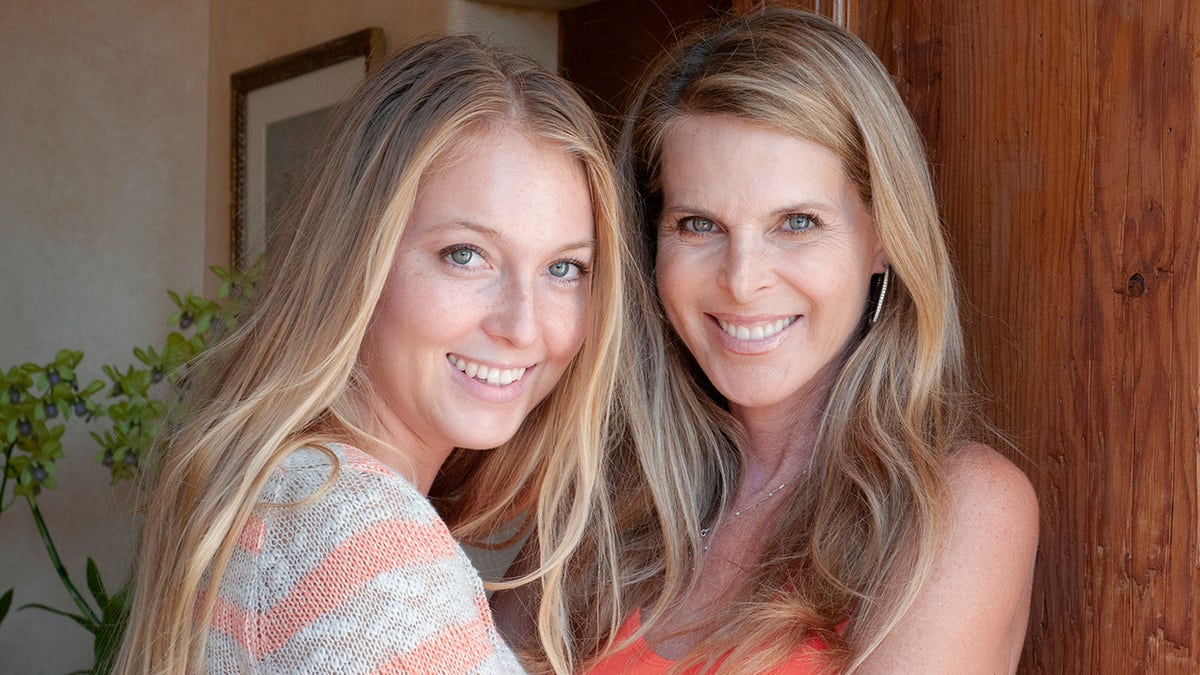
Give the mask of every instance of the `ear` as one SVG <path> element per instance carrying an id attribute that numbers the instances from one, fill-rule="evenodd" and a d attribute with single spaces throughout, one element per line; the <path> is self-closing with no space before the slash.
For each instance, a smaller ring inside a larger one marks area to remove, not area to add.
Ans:
<path id="1" fill-rule="evenodd" d="M 871 274 L 883 274 L 883 268 L 887 266 L 892 260 L 888 254 L 888 252 L 883 250 L 883 239 L 880 235 L 880 230 L 873 216 L 870 222 L 871 227 L 870 232 L 870 242 L 871 250 L 868 254 L 871 258 Z"/>
<path id="2" fill-rule="evenodd" d="M 889 258 L 886 252 L 881 247 L 872 264 L 872 274 L 882 274 L 884 271 L 886 266 L 890 264 Z"/>
<path id="3" fill-rule="evenodd" d="M 885 249 L 877 229 L 873 229 L 873 240 L 874 248 L 871 269 L 871 274 L 882 274 L 885 268 L 890 262 L 890 257 Z"/>

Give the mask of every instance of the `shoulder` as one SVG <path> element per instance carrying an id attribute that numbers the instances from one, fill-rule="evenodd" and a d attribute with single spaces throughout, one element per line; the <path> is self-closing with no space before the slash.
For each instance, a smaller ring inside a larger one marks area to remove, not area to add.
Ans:
<path id="1" fill-rule="evenodd" d="M 949 456 L 946 468 L 950 545 L 954 545 L 954 539 L 971 538 L 994 539 L 1003 543 L 1004 548 L 1017 553 L 1031 553 L 1036 546 L 1039 512 L 1037 496 L 1027 476 L 1011 461 L 989 446 L 979 443 L 964 443 Z"/>
<path id="2" fill-rule="evenodd" d="M 334 444 L 324 448 L 305 448 L 290 454 L 270 477 L 275 490 L 254 509 L 249 526 L 259 531 L 258 567 L 270 570 L 271 592 L 285 594 L 314 574 L 328 580 L 338 579 L 353 585 L 387 584 L 411 579 L 447 566 L 457 566 L 461 551 L 430 503 L 412 484 L 370 456 L 350 446 Z"/>
<path id="3" fill-rule="evenodd" d="M 407 480 L 367 454 L 350 446 L 333 444 L 325 448 L 304 448 L 290 454 L 271 475 L 251 518 L 260 520 L 265 547 L 284 552 L 294 558 L 320 557 L 337 550 L 342 557 L 405 558 L 417 550 L 436 558 L 453 556 L 456 544 L 430 502 Z"/>
<path id="4" fill-rule="evenodd" d="M 279 505 L 330 505 L 341 503 L 351 508 L 363 508 L 372 505 L 386 506 L 393 514 L 399 513 L 423 520 L 437 517 L 432 505 L 408 480 L 368 454 L 352 446 L 341 444 L 332 444 L 322 447 L 303 447 L 289 454 L 273 471 L 261 493 L 260 503 Z"/>
<path id="5" fill-rule="evenodd" d="M 1026 475 L 1004 456 L 988 446 L 974 443 L 957 447 L 946 464 L 946 508 L 931 567 L 907 612 L 863 664 L 862 673 L 927 672 L 981 673 L 1014 672 L 1020 657 L 1027 623 L 1038 536 L 1038 502 Z"/>

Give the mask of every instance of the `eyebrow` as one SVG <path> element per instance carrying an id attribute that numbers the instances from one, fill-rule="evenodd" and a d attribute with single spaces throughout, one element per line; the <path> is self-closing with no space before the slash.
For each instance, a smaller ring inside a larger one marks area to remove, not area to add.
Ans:
<path id="1" fill-rule="evenodd" d="M 495 228 L 468 220 L 455 219 L 433 226 L 432 230 L 439 231 L 461 229 L 466 229 L 497 241 L 504 245 L 511 245 L 511 238 Z M 595 249 L 596 245 L 595 237 L 577 242 L 569 243 L 557 249 L 556 253 L 580 249 Z"/>
<path id="2" fill-rule="evenodd" d="M 792 214 L 812 212 L 829 213 L 840 210 L 833 203 L 823 199 L 796 202 L 767 212 L 770 217 L 780 217 Z M 661 210 L 663 214 L 685 213 L 694 216 L 700 217 L 720 223 L 724 222 L 724 219 L 710 209 L 693 206 L 683 203 L 677 204 L 664 204 Z"/>

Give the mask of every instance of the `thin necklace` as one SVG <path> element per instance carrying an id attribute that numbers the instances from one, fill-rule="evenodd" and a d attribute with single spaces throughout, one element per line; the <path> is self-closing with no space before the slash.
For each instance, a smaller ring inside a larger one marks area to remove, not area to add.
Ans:
<path id="1" fill-rule="evenodd" d="M 725 519 L 731 520 L 739 516 L 760 506 L 785 487 L 792 481 L 788 480 L 771 490 L 764 496 L 749 506 L 737 510 Z M 704 541 L 712 528 L 711 527 L 705 527 L 700 530 L 700 539 L 705 542 L 701 553 L 707 553 L 710 547 L 710 542 Z M 797 479 L 801 478 L 807 473 L 807 469 L 794 477 Z"/>

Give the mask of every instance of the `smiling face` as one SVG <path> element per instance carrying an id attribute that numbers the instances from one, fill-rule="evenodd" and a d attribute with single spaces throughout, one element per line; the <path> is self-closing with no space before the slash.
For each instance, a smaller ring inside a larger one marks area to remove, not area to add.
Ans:
<path id="1" fill-rule="evenodd" d="M 823 392 L 830 382 L 828 365 L 837 359 L 863 319 L 871 274 L 884 271 L 885 257 L 863 201 L 847 177 L 838 158 L 826 147 L 726 116 L 684 116 L 670 127 L 664 140 L 661 171 L 663 204 L 658 233 L 657 278 L 659 293 L 672 325 L 715 387 L 727 398 L 733 411 L 768 410 L 798 404 L 806 394 Z"/>
<path id="2" fill-rule="evenodd" d="M 423 178 L 411 216 L 398 246 L 389 276 L 363 344 L 360 360 L 378 398 L 372 405 L 393 445 L 432 477 L 452 447 L 493 448 L 511 439 L 528 413 L 549 393 L 583 344 L 589 305 L 589 271 L 594 253 L 595 229 L 588 185 L 581 165 L 565 152 L 499 123 L 464 139 L 452 156 Z"/>

